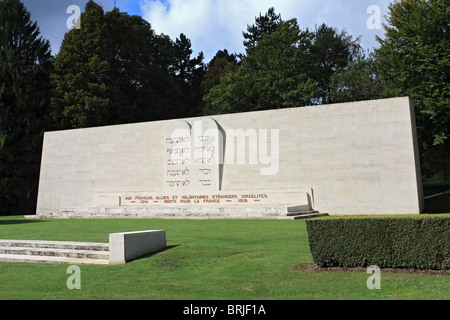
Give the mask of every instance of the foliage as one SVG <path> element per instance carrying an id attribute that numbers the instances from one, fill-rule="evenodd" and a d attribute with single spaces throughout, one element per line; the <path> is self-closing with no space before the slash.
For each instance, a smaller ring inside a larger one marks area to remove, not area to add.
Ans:
<path id="1" fill-rule="evenodd" d="M 381 268 L 445 269 L 450 269 L 450 216 L 423 216 L 389 217 L 328 218 L 307 221 L 307 225 L 310 247 L 315 263 L 322 267 L 368 267 L 372 265 L 376 265 Z"/>
<path id="2" fill-rule="evenodd" d="M 309 54 L 311 60 L 309 74 L 317 84 L 316 100 L 323 104 L 338 102 L 333 100 L 331 95 L 332 87 L 332 77 L 347 70 L 352 67 L 351 63 L 354 61 L 365 62 L 359 42 L 359 39 L 353 40 L 352 36 L 348 35 L 345 31 L 339 31 L 335 28 L 323 24 L 316 28 L 312 36 L 312 40 L 309 46 Z M 349 86 L 349 90 L 355 91 L 353 83 L 347 82 L 346 85 Z M 346 73 L 347 78 L 352 74 Z"/>
<path id="3" fill-rule="evenodd" d="M 387 18 L 386 39 L 378 39 L 381 45 L 378 51 L 380 71 L 385 80 L 391 83 L 388 94 L 392 96 L 404 95 L 411 97 L 415 105 L 421 151 L 424 162 L 424 169 L 437 166 L 441 167 L 446 176 L 446 168 L 449 164 L 450 154 L 450 34 L 449 26 L 450 16 L 450 0 L 402 0 L 389 4 L 389 14 Z"/>
<path id="4" fill-rule="evenodd" d="M 246 51 L 246 55 L 241 55 L 242 60 L 238 68 L 227 69 L 223 67 L 220 73 L 220 81 L 216 81 L 216 85 L 206 91 L 203 98 L 206 108 L 205 113 L 224 113 L 250 111 L 305 106 L 313 104 L 334 102 L 346 96 L 335 94 L 344 87 L 351 86 L 348 90 L 354 92 L 360 88 L 355 88 L 348 79 L 355 73 L 347 73 L 340 78 L 346 83 L 333 82 L 333 76 L 338 73 L 344 72 L 356 58 L 364 62 L 359 43 L 346 33 L 322 24 L 315 31 L 301 30 L 296 19 L 284 21 L 271 8 L 265 16 L 260 15 L 256 20 L 256 24 L 248 27 L 248 33 L 244 33 Z"/>
<path id="5" fill-rule="evenodd" d="M 184 117 L 190 116 L 194 116 L 198 114 L 197 108 L 201 102 L 200 86 L 205 70 L 203 62 L 204 57 L 202 52 L 195 58 L 191 58 L 192 53 L 191 42 L 184 34 L 180 34 L 180 38 L 177 38 L 175 44 L 175 57 L 174 62 L 171 68 L 178 82 L 178 84 L 181 89 L 184 99 L 184 106 L 185 110 L 181 112 L 179 109 L 178 113 Z"/>
<path id="6" fill-rule="evenodd" d="M 376 57 L 371 53 L 368 57 L 359 57 L 349 63 L 344 70 L 338 71 L 332 74 L 329 80 L 328 99 L 334 103 L 358 101 L 378 99 L 383 97 L 386 85 L 383 81 L 379 73 Z"/>
<path id="7" fill-rule="evenodd" d="M 102 8 L 92 1 L 88 1 L 85 11 L 81 16 L 82 29 L 73 29 L 66 34 L 60 51 L 55 60 L 55 73 L 51 76 L 56 89 L 52 101 L 52 113 L 54 118 L 62 128 L 75 128 L 156 120 L 186 116 L 186 110 L 179 108 L 183 103 L 183 90 L 170 70 L 176 62 L 176 58 L 181 44 L 174 45 L 170 39 L 163 35 L 156 35 L 150 24 L 139 17 L 121 13 L 116 9 L 105 14 Z M 185 77 L 184 70 L 178 69 L 177 77 Z"/>
<path id="8" fill-rule="evenodd" d="M 296 19 L 282 22 L 273 33 L 265 35 L 243 60 L 237 69 L 233 69 L 222 77 L 219 84 L 211 89 L 208 94 L 204 96 L 204 101 L 211 106 L 215 113 L 226 113 L 263 110 L 277 108 L 307 105 L 311 102 L 310 98 L 315 90 L 315 84 L 308 75 L 308 47 L 311 35 L 308 31 L 302 32 L 299 28 Z"/>
<path id="9" fill-rule="evenodd" d="M 200 85 L 200 93 L 201 97 L 207 96 L 213 87 L 217 86 L 220 82 L 221 77 L 227 74 L 232 71 L 236 70 L 237 66 L 237 60 L 235 55 L 233 54 L 230 55 L 226 49 L 224 50 L 219 50 L 212 60 L 208 64 L 206 72 L 204 73 L 202 81 Z M 204 102 L 202 106 L 202 115 L 208 115 L 213 114 L 216 112 L 209 102 Z"/>
<path id="10" fill-rule="evenodd" d="M 30 14 L 19 0 L 1 0 L 0 5 L 0 214 L 23 213 L 33 213 L 37 196 L 37 188 L 41 148 L 44 128 L 48 127 L 48 109 L 50 85 L 49 76 L 51 70 L 51 58 L 49 42 L 39 36 L 40 32 L 36 22 L 32 22 Z"/>
<path id="11" fill-rule="evenodd" d="M 249 54 L 253 48 L 257 46 L 258 42 L 262 40 L 264 36 L 275 32 L 278 27 L 282 22 L 281 15 L 275 13 L 275 8 L 272 6 L 264 16 L 260 15 L 255 18 L 255 25 L 247 25 L 247 32 L 243 32 L 244 41 L 244 45 L 246 49 L 246 53 Z"/>

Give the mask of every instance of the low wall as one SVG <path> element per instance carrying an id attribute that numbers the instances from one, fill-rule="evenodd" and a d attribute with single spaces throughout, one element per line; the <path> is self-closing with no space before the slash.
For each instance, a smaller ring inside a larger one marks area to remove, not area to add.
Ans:
<path id="1" fill-rule="evenodd" d="M 110 253 L 110 265 L 121 265 L 140 257 L 166 248 L 166 233 L 162 230 L 151 230 L 149 231 L 141 231 L 133 232 L 115 233 L 109 235 Z"/>

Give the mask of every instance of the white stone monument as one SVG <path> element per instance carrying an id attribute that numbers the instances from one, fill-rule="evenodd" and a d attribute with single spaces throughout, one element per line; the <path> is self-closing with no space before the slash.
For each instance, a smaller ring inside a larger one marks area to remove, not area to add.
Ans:
<path id="1" fill-rule="evenodd" d="M 419 214 L 423 207 L 422 187 L 413 107 L 408 97 L 391 99 L 225 115 L 52 132 L 45 133 L 39 187 L 37 215 L 32 218 L 118 218 L 122 217 L 153 218 L 285 218 L 299 211 L 312 210 L 335 215 L 388 214 Z"/>

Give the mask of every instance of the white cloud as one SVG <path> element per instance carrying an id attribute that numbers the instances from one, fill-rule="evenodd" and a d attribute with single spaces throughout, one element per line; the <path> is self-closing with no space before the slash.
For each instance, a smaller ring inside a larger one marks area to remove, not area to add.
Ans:
<path id="1" fill-rule="evenodd" d="M 163 33 L 175 39 L 183 32 L 192 42 L 192 46 L 195 53 L 203 51 L 206 56 L 205 60 L 209 61 L 218 50 L 227 49 L 231 52 L 244 52 L 242 32 L 246 30 L 247 24 L 253 24 L 256 16 L 260 13 L 264 14 L 270 7 L 274 6 L 277 13 L 281 14 L 283 19 L 297 18 L 302 28 L 311 28 L 324 22 L 330 26 L 346 30 L 355 37 L 362 36 L 362 45 L 369 50 L 378 44 L 374 40 L 375 34 L 382 36 L 384 30 L 369 30 L 365 24 L 369 16 L 366 11 L 371 4 L 380 6 L 382 14 L 386 14 L 387 7 L 389 0 L 362 0 L 358 1 L 338 0 L 190 0 L 140 0 L 143 17 L 150 22 L 157 33 Z"/>

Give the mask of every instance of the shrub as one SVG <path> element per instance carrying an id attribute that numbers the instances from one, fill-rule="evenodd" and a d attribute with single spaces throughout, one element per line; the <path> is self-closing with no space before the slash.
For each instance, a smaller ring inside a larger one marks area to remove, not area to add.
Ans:
<path id="1" fill-rule="evenodd" d="M 376 265 L 381 268 L 389 268 L 440 269 L 450 269 L 450 215 L 420 215 L 416 216 L 409 216 L 333 217 L 306 221 L 311 252 L 315 263 L 321 267 L 365 267 Z"/>

